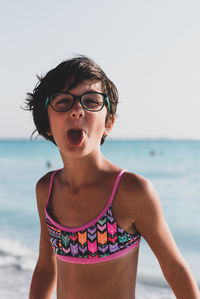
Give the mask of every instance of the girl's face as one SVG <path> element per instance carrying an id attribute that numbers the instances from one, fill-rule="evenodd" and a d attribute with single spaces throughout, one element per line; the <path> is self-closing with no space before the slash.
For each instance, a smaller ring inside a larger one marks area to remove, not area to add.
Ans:
<path id="1" fill-rule="evenodd" d="M 70 110 L 63 112 L 57 112 L 52 109 L 50 105 L 48 105 L 48 115 L 50 126 L 49 135 L 52 135 L 58 147 L 62 154 L 78 157 L 86 155 L 100 148 L 100 142 L 103 135 L 107 134 L 107 130 L 111 130 L 115 119 L 106 121 L 107 109 L 104 105 L 103 109 L 97 112 L 93 112 L 85 110 L 77 100 L 76 100 L 73 106 Z M 86 80 L 80 84 L 76 87 L 70 90 L 66 90 L 73 95 L 81 95 L 89 91 L 98 92 L 102 92 L 101 85 L 101 81 L 93 82 Z"/>

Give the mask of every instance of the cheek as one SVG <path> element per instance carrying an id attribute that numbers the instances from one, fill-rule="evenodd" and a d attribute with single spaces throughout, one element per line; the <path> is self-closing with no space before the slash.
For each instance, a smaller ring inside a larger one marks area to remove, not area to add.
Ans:
<path id="1" fill-rule="evenodd" d="M 62 120 L 62 115 L 57 114 L 52 111 L 49 111 L 48 113 L 48 117 L 50 129 L 52 135 L 57 134 L 61 131 L 61 129 L 63 126 L 63 121 L 65 120 Z"/>
<path id="2" fill-rule="evenodd" d="M 51 133 L 53 133 L 55 129 L 54 126 L 55 128 L 55 124 L 52 118 L 50 116 L 49 118 L 49 126 Z"/>
<path id="3" fill-rule="evenodd" d="M 106 114 L 103 110 L 102 113 L 98 115 L 98 117 L 93 120 L 94 122 L 94 127 L 96 127 L 96 130 L 100 132 L 103 132 L 105 130 L 106 118 Z"/>

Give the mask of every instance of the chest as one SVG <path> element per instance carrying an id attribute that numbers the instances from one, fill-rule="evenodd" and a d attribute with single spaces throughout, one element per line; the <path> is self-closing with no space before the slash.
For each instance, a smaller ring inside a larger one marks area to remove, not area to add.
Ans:
<path id="1" fill-rule="evenodd" d="M 108 203 L 111 197 L 112 190 L 109 185 L 90 186 L 81 190 L 75 194 L 72 194 L 68 188 L 66 187 L 62 189 L 55 186 L 52 192 L 49 205 L 49 209 L 53 219 L 63 226 L 71 227 L 73 228 L 77 227 L 82 226 L 90 222 L 96 218 L 104 211 L 108 208 Z M 118 224 L 122 228 L 129 233 L 134 234 L 136 230 L 133 223 L 131 215 L 129 215 L 127 200 L 120 191 L 120 186 L 119 189 L 116 193 L 112 201 L 111 208 L 113 217 Z"/>

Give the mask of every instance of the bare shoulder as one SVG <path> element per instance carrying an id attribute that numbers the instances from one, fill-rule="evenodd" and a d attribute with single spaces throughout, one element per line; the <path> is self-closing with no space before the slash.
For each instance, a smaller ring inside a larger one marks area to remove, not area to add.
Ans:
<path id="1" fill-rule="evenodd" d="M 46 173 L 44 176 L 39 179 L 36 185 L 36 194 L 38 210 L 40 215 L 43 214 L 44 207 L 46 203 L 47 202 L 49 189 L 51 176 L 53 172 L 53 171 Z"/>
<path id="2" fill-rule="evenodd" d="M 39 179 L 36 185 L 36 191 L 37 195 L 40 195 L 38 196 L 45 194 L 47 192 L 48 192 L 50 181 L 51 176 L 53 172 L 53 171 L 46 173 L 44 176 Z"/>
<path id="3" fill-rule="evenodd" d="M 129 172 L 124 173 L 123 184 L 124 191 L 130 195 L 135 196 L 136 196 L 136 198 L 141 200 L 146 198 L 146 200 L 149 200 L 157 194 L 157 192 L 154 186 L 150 180 L 138 174 Z"/>
<path id="4" fill-rule="evenodd" d="M 129 212 L 132 217 L 134 223 L 137 228 L 149 244 L 152 249 L 158 247 L 158 243 L 162 236 L 170 235 L 168 231 L 167 225 L 164 217 L 160 200 L 156 189 L 151 181 L 139 175 L 131 173 L 127 173 L 124 177 L 124 185 L 127 189 L 127 193 L 129 200 Z M 168 237 L 171 243 L 171 237 Z"/>
<path id="5" fill-rule="evenodd" d="M 148 219 L 145 217 L 154 217 L 162 212 L 160 201 L 157 191 L 152 182 L 148 179 L 138 174 L 128 172 L 124 174 L 122 188 L 124 189 L 122 190 L 123 194 L 125 194 L 128 199 L 130 208 L 130 212 L 134 215 L 134 220 L 139 219 L 141 220 L 143 218 Z"/>

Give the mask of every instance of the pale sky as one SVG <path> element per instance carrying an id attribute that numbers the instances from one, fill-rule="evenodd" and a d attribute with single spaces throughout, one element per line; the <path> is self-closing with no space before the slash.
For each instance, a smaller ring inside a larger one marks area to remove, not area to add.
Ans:
<path id="1" fill-rule="evenodd" d="M 1 86 L 0 133 L 0 138 L 21 137 L 30 137 L 33 129 L 31 114 L 20 109 L 26 96 L 26 92 L 31 92 L 37 82 L 36 75 L 44 74 L 63 60 L 76 54 L 84 54 L 94 59 L 104 70 L 110 79 L 114 82 L 118 89 L 120 97 L 117 119 L 111 137 L 116 138 L 159 138 L 159 137 L 200 139 L 200 0 L 105 0 L 97 1 L 91 0 L 30 0 L 7 1 L 0 0 L 0 36 L 1 40 L 0 73 Z"/>

